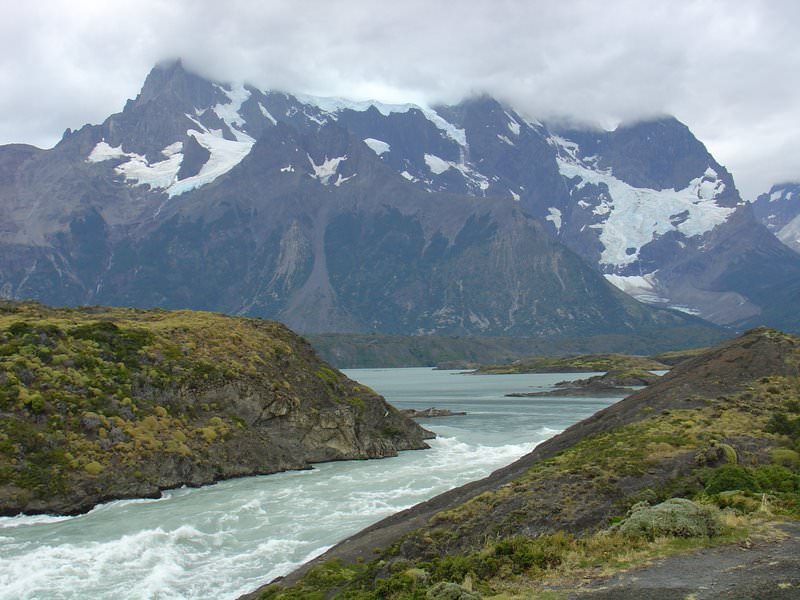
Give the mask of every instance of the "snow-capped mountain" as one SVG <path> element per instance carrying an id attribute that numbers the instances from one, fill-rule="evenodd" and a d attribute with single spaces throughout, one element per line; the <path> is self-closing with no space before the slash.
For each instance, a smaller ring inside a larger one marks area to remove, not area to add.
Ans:
<path id="1" fill-rule="evenodd" d="M 681 122 L 671 117 L 624 126 L 610 132 L 560 131 L 550 138 L 557 152 L 557 162 L 571 198 L 565 206 L 555 206 L 561 224 L 556 236 L 599 267 L 609 281 L 642 301 L 675 307 L 723 324 L 756 320 L 764 307 L 754 297 L 761 286 L 783 281 L 766 268 L 758 275 L 760 261 L 785 263 L 788 272 L 800 275 L 800 265 L 780 249 L 771 235 L 758 225 L 736 189 L 731 176 Z M 745 277 L 731 277 L 732 269 L 739 269 L 746 261 L 751 272 Z"/>
<path id="2" fill-rule="evenodd" d="M 189 72 L 177 62 L 154 67 L 137 97 L 103 123 L 67 132 L 55 148 L 46 151 L 19 145 L 0 147 L 0 246 L 0 294 L 7 297 L 33 297 L 57 304 L 95 303 L 200 308 L 278 318 L 303 331 L 344 331 L 512 335 L 618 332 L 697 323 L 689 317 L 648 308 L 616 290 L 603 278 L 649 302 L 680 307 L 724 323 L 757 319 L 771 299 L 758 292 L 800 272 L 800 259 L 754 220 L 727 173 L 681 123 L 668 118 L 605 132 L 561 130 L 527 119 L 487 96 L 436 108 L 302 96 L 209 81 Z"/>
<path id="3" fill-rule="evenodd" d="M 785 244 L 800 253 L 800 183 L 785 183 L 772 186 L 769 192 L 761 195 L 753 202 L 753 207 L 756 217 Z"/>
<path id="4" fill-rule="evenodd" d="M 576 255 L 556 241 L 512 199 L 440 193 L 418 176 L 432 154 L 464 166 L 451 174 L 466 187 L 474 178 L 457 153 L 464 149 L 464 132 L 435 112 L 411 106 L 360 105 L 259 91 L 247 86 L 225 86 L 194 76 L 176 62 L 152 70 L 139 96 L 100 125 L 89 125 L 67 134 L 52 151 L 17 145 L 0 147 L 0 246 L 0 289 L 5 297 L 34 297 L 53 304 L 97 303 L 136 306 L 190 307 L 277 318 L 306 332 L 345 331 L 511 335 L 602 333 L 704 325 L 682 315 L 648 308 L 615 289 Z M 412 158 L 392 163 L 401 152 Z M 371 120 L 370 136 L 363 133 Z"/>

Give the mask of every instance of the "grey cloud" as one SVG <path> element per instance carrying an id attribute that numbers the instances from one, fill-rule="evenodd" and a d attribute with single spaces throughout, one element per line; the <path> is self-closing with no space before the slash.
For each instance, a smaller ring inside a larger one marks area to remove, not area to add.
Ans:
<path id="1" fill-rule="evenodd" d="M 399 101 L 452 102 L 472 93 L 487 92 L 507 101 L 531 117 L 551 118 L 559 116 L 611 126 L 621 121 L 668 113 L 686 122 L 722 163 L 731 168 L 744 195 L 750 198 L 777 180 L 800 179 L 800 127 L 796 108 L 800 103 L 800 50 L 793 27 L 800 20 L 800 7 L 791 0 L 734 2 L 719 0 L 642 2 L 630 0 L 576 0 L 569 2 L 498 0 L 371 2 L 367 0 L 340 0 L 336 2 L 144 0 L 134 3 L 52 1 L 7 8 L 0 32 L 4 51 L 0 60 L 0 143 L 25 142 L 46 146 L 54 144 L 64 129 L 102 120 L 136 94 L 149 68 L 160 59 L 181 56 L 189 67 L 218 80 L 247 80 L 263 88 Z"/>

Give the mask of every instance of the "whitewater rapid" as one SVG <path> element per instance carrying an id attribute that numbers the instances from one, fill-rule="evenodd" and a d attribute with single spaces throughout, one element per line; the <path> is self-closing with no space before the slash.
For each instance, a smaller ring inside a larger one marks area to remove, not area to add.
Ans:
<path id="1" fill-rule="evenodd" d="M 0 518 L 0 600 L 41 599 L 182 599 L 234 598 L 284 574 L 371 523 L 453 487 L 484 476 L 530 451 L 535 445 L 613 401 L 606 398 L 503 398 L 503 393 L 549 387 L 564 375 L 476 376 L 426 369 L 348 370 L 350 376 L 376 389 L 400 408 L 426 408 L 432 406 L 468 411 L 468 416 L 431 419 L 422 424 L 438 433 L 429 450 L 404 452 L 397 457 L 381 460 L 326 463 L 311 470 L 233 480 L 198 489 L 171 490 L 158 499 L 126 500 L 101 505 L 86 514 L 74 517 L 30 516 Z"/>

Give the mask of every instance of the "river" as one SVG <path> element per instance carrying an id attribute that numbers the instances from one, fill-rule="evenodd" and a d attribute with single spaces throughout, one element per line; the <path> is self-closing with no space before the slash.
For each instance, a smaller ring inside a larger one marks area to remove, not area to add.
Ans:
<path id="1" fill-rule="evenodd" d="M 106 503 L 83 515 L 73 517 L 29 516 L 0 518 L 0 600 L 58 599 L 234 599 L 328 549 L 331 545 L 381 518 L 451 488 L 484 476 L 528 452 L 537 444 L 616 400 L 607 398 L 505 398 L 505 393 L 550 388 L 555 382 L 569 377 L 563 374 L 529 375 L 468 375 L 422 368 L 346 370 L 347 375 L 377 390 L 398 408 L 443 408 L 466 411 L 468 415 L 431 419 L 421 423 L 438 434 L 429 450 L 404 452 L 390 459 L 320 464 L 311 470 L 231 480 L 202 488 L 170 490 L 159 499 L 127 500 Z"/>

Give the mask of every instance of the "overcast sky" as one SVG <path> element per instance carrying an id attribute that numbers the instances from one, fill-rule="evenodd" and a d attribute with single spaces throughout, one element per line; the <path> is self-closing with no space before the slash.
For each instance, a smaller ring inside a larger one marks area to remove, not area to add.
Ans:
<path id="1" fill-rule="evenodd" d="M 560 115 L 613 127 L 617 122 L 667 113 L 679 117 L 707 145 L 719 162 L 731 170 L 743 195 L 749 199 L 779 181 L 800 180 L 800 3 L 795 0 L 486 0 L 403 0 L 282 0 L 143 0 L 121 2 L 113 0 L 0 0 L 3 16 L 0 26 L 0 143 L 24 142 L 50 148 L 66 128 L 101 122 L 137 94 L 149 69 L 160 60 L 182 56 L 187 67 L 218 80 L 252 82 L 256 87 L 365 99 L 423 103 L 452 102 L 472 93 L 489 92 L 528 116 L 545 119 Z"/>

